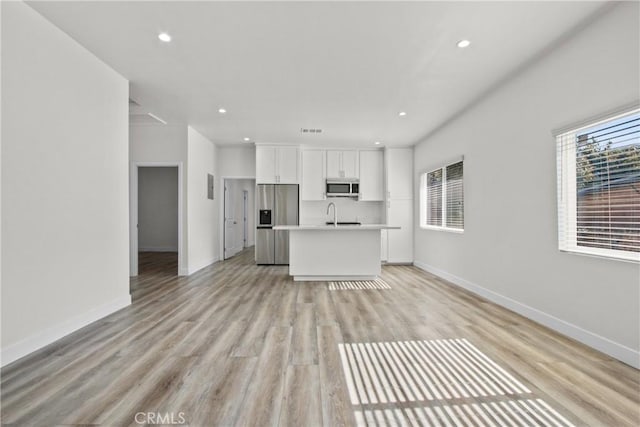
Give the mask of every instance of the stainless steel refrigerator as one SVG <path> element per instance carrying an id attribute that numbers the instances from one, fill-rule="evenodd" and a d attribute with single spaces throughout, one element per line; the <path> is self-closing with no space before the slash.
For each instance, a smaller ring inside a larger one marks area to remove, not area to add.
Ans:
<path id="1" fill-rule="evenodd" d="M 299 225 L 299 192 L 298 185 L 280 184 L 258 184 L 256 192 L 257 222 L 255 253 L 256 264 L 289 264 L 289 231 L 283 230 L 272 230 L 275 225 Z"/>

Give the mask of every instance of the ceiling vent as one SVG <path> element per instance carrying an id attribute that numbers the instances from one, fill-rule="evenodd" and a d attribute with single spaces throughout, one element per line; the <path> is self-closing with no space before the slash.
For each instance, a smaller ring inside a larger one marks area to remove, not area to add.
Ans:
<path id="1" fill-rule="evenodd" d="M 144 114 L 130 114 L 129 119 L 131 124 L 165 124 L 167 122 L 154 115 L 147 113 Z"/>
<path id="2" fill-rule="evenodd" d="M 300 132 L 304 134 L 317 134 L 322 133 L 322 129 L 316 128 L 300 128 Z"/>

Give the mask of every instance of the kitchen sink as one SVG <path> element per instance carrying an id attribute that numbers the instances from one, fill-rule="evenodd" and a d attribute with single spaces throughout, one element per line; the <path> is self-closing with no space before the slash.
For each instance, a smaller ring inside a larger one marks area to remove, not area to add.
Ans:
<path id="1" fill-rule="evenodd" d="M 337 222 L 337 225 L 361 225 L 361 223 L 359 222 Z M 328 221 L 327 220 L 326 225 L 332 225 L 335 223 Z"/>

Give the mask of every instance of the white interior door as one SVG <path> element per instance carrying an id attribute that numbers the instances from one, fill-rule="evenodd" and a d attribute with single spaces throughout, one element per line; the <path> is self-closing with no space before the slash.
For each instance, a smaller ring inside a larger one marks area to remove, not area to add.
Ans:
<path id="1" fill-rule="evenodd" d="M 237 220 L 235 216 L 235 204 L 233 187 L 233 183 L 229 180 L 225 180 L 224 187 L 224 216 L 225 220 L 224 235 L 224 259 L 228 259 L 237 253 L 235 246 L 235 231 L 237 224 Z"/>

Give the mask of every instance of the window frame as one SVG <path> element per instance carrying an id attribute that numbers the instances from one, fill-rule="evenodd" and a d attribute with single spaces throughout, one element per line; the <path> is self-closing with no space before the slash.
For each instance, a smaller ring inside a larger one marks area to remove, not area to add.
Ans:
<path id="1" fill-rule="evenodd" d="M 442 166 L 427 170 L 420 174 L 420 229 L 444 231 L 459 234 L 463 234 L 465 229 L 464 226 L 464 190 L 462 195 L 463 205 L 463 228 L 456 228 L 447 226 L 447 168 L 458 163 L 463 163 L 463 170 L 464 172 L 464 156 L 457 159 L 446 163 Z M 440 170 L 442 174 L 441 203 L 441 225 L 436 225 L 428 224 L 428 214 L 427 203 L 429 194 L 428 183 L 427 184 L 428 175 Z M 463 171 L 462 181 L 463 190 L 465 175 Z"/>
<path id="2" fill-rule="evenodd" d="M 577 179 L 576 162 L 577 148 L 576 144 L 566 144 L 566 140 L 575 141 L 576 136 L 580 131 L 628 116 L 640 113 L 639 105 L 632 105 L 582 122 L 577 125 L 553 132 L 556 149 L 557 175 L 557 228 L 558 250 L 563 253 L 603 258 L 627 262 L 640 263 L 640 253 L 615 249 L 581 246 L 577 244 L 577 239 L 571 239 L 566 236 L 569 230 L 576 229 L 578 221 L 577 206 Z"/>

